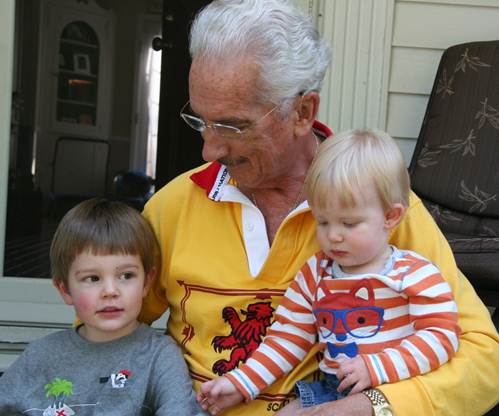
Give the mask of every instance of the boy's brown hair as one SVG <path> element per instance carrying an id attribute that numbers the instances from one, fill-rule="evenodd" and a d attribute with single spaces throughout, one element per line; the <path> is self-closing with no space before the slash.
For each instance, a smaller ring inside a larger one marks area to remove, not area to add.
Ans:
<path id="1" fill-rule="evenodd" d="M 87 251 L 95 255 L 126 254 L 138 255 L 141 259 L 146 274 L 154 267 L 159 267 L 159 247 L 153 231 L 146 219 L 137 211 L 124 203 L 117 201 L 112 201 L 102 198 L 93 198 L 80 203 L 65 214 L 58 226 L 53 238 L 50 250 L 50 259 L 53 279 L 56 279 L 67 285 L 68 274 L 71 266 L 76 257 L 83 252 Z"/>

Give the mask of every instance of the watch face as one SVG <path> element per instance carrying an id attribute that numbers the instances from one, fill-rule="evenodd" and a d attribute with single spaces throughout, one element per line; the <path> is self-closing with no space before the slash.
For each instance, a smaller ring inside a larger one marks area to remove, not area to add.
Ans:
<path id="1" fill-rule="evenodd" d="M 380 409 L 380 411 L 378 413 L 379 416 L 393 416 L 393 414 L 391 410 L 386 408 L 382 409 Z"/>

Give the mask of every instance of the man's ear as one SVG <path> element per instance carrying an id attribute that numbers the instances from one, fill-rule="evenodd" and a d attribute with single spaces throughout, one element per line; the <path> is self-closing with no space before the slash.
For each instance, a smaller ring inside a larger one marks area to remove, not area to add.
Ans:
<path id="1" fill-rule="evenodd" d="M 143 297 L 145 297 L 150 289 L 152 284 L 156 278 L 157 272 L 157 271 L 156 267 L 152 267 L 146 275 L 145 278 L 143 293 Z"/>
<path id="2" fill-rule="evenodd" d="M 295 126 L 295 132 L 296 136 L 303 136 L 309 134 L 312 128 L 313 123 L 316 118 L 319 106 L 320 101 L 320 97 L 318 93 L 314 91 L 311 91 L 301 96 L 299 100 L 295 109 L 297 116 Z"/>
<path id="3" fill-rule="evenodd" d="M 385 218 L 384 225 L 386 229 L 390 229 L 396 226 L 400 222 L 404 215 L 406 209 L 403 204 L 399 203 L 395 203 L 389 208 L 385 212 Z"/>
<path id="4" fill-rule="evenodd" d="M 59 279 L 55 277 L 51 280 L 54 286 L 58 291 L 64 301 L 67 305 L 73 305 L 73 302 L 72 297 L 68 289 L 64 283 Z"/>

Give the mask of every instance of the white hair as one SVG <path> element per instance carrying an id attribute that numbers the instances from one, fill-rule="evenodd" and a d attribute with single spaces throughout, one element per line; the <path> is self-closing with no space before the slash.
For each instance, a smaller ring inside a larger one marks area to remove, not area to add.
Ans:
<path id="1" fill-rule="evenodd" d="M 260 83 L 256 87 L 259 100 L 268 101 L 277 105 L 302 93 L 313 91 L 320 91 L 325 73 L 330 62 L 329 47 L 319 36 L 310 18 L 306 15 L 289 0 L 215 0 L 199 12 L 192 25 L 190 35 L 190 52 L 192 59 L 216 59 L 223 63 L 237 62 L 242 57 L 249 57 L 260 69 Z"/>

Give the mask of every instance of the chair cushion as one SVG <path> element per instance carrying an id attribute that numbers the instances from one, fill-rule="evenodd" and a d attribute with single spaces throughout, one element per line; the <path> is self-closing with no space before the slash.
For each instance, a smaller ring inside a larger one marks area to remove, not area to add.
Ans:
<path id="1" fill-rule="evenodd" d="M 449 242 L 455 256 L 458 267 L 466 275 L 481 297 L 489 305 L 499 306 L 499 41 L 471 42 L 448 48 L 442 56 L 412 160 L 409 168 L 413 190 L 420 196 Z"/>
<path id="2" fill-rule="evenodd" d="M 451 247 L 460 270 L 468 277 L 475 288 L 499 290 L 499 237 L 496 229 L 491 228 L 498 225 L 494 219 L 474 218 L 467 214 L 451 211 L 428 201 L 422 200 L 430 212 L 446 237 Z"/>
<path id="3" fill-rule="evenodd" d="M 493 218 L 497 221 L 494 226 L 496 234 L 499 227 L 499 53 L 499 40 L 489 42 L 473 42 L 454 46 L 446 50 L 442 57 L 410 168 L 413 189 L 419 196 L 457 213 L 466 213 L 474 217 Z"/>
<path id="4" fill-rule="evenodd" d="M 494 239 L 499 237 L 499 218 L 492 216 L 477 216 L 464 212 L 457 211 L 433 201 L 430 201 L 422 197 L 422 201 L 443 232 L 447 235 L 459 235 L 473 237 Z"/>

